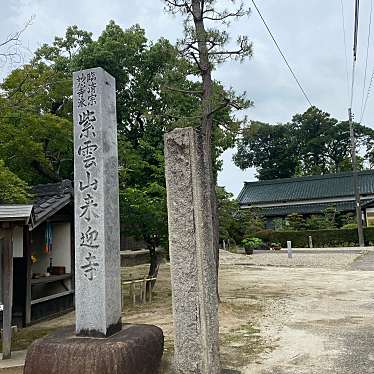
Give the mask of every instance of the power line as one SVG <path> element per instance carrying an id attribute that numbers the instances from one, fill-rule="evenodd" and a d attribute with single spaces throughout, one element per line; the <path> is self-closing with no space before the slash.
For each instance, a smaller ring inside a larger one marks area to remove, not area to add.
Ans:
<path id="1" fill-rule="evenodd" d="M 296 75 L 287 60 L 279 45 L 269 27 L 261 13 L 259 9 L 254 0 L 252 0 L 252 2 L 256 9 L 262 21 L 270 35 L 278 50 L 287 66 L 296 82 L 302 92 L 303 95 L 306 99 L 310 106 L 313 106 L 311 102 Z"/>
<path id="2" fill-rule="evenodd" d="M 363 117 L 365 94 L 366 84 L 367 72 L 368 64 L 369 50 L 371 35 L 372 14 L 373 10 L 373 0 L 371 0 L 370 14 L 369 19 L 369 24 L 368 33 L 367 44 L 366 57 L 365 66 L 364 81 L 362 93 L 361 109 L 360 114 L 361 112 L 360 123 Z"/>
<path id="3" fill-rule="evenodd" d="M 345 22 L 344 7 L 343 0 L 340 0 L 341 5 L 342 23 L 343 32 L 344 42 L 345 62 L 346 77 L 347 89 L 347 105 L 349 102 L 349 92 L 350 94 L 349 80 L 348 63 L 347 46 L 346 31 Z"/>
<path id="4" fill-rule="evenodd" d="M 373 88 L 374 78 L 374 68 L 370 79 L 370 80 L 367 93 L 364 104 L 363 109 L 361 114 L 360 123 L 361 123 L 364 117 L 367 105 L 368 100 L 371 92 L 372 86 Z"/>
<path id="5" fill-rule="evenodd" d="M 368 53 L 370 45 L 369 42 L 369 38 L 368 36 L 367 52 L 365 68 L 365 75 L 363 93 L 361 109 L 361 114 L 359 123 L 363 123 L 362 122 L 364 118 L 368 101 L 369 97 L 370 96 L 374 81 L 374 68 L 371 75 L 367 91 L 366 98 L 364 94 L 364 93 L 366 86 L 367 67 L 368 59 Z M 370 34 L 372 19 L 373 4 L 373 0 L 371 0 L 370 18 L 369 29 L 369 34 Z"/>

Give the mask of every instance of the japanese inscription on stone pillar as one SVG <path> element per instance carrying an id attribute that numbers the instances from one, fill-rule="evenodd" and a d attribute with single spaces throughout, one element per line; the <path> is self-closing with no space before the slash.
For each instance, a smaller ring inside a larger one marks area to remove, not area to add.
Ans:
<path id="1" fill-rule="evenodd" d="M 116 124 L 115 79 L 101 68 L 78 71 L 73 74 L 74 134 L 74 145 L 75 231 L 75 242 L 76 316 L 76 331 L 78 335 L 97 336 L 108 336 L 121 329 L 120 262 L 118 180 L 117 132 Z"/>

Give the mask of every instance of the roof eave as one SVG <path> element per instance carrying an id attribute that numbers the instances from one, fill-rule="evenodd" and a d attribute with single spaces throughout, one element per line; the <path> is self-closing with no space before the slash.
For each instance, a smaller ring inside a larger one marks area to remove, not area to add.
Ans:
<path id="1" fill-rule="evenodd" d="M 62 198 L 61 201 L 50 209 L 43 212 L 39 217 L 35 217 L 35 219 L 31 226 L 29 223 L 29 230 L 31 231 L 33 230 L 52 216 L 67 205 L 72 201 L 72 195 L 70 194 Z"/>

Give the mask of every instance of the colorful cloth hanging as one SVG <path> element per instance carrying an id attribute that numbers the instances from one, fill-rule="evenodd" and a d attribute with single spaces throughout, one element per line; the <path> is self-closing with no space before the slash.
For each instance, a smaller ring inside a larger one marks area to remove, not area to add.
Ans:
<path id="1" fill-rule="evenodd" d="M 47 253 L 51 253 L 52 251 L 53 235 L 52 224 L 48 223 L 46 224 L 45 237 L 45 244 L 44 251 Z"/>

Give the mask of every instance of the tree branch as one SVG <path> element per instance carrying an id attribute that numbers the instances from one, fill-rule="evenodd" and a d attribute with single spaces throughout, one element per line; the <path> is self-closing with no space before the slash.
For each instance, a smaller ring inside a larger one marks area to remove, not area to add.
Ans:
<path id="1" fill-rule="evenodd" d="M 179 89 L 174 87 L 166 86 L 164 86 L 165 89 L 176 92 L 188 94 L 193 95 L 202 95 L 203 93 L 202 91 L 190 90 Z"/>
<path id="2" fill-rule="evenodd" d="M 5 40 L 0 42 L 0 49 L 7 47 L 7 51 L 0 52 L 0 58 L 4 60 L 6 64 L 8 59 L 13 62 L 15 62 L 15 57 L 19 56 L 19 62 L 21 62 L 23 58 L 20 49 L 22 44 L 20 40 L 20 37 L 31 24 L 35 17 L 36 16 L 32 16 L 24 25 L 21 29 L 13 33 L 9 34 Z"/>
<path id="3" fill-rule="evenodd" d="M 183 12 L 183 8 L 186 13 L 191 13 L 191 8 L 187 1 L 184 1 L 180 2 L 177 0 L 165 0 L 170 12 L 174 13 L 173 7 L 177 8 L 175 12 Z"/>

